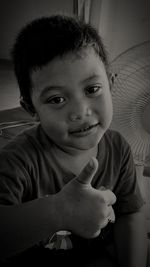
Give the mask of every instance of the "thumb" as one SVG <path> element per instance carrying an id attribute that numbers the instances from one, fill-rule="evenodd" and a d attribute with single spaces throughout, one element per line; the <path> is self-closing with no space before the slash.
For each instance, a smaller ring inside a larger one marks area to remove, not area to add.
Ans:
<path id="1" fill-rule="evenodd" d="M 98 168 L 98 162 L 96 158 L 92 157 L 90 160 L 79 175 L 76 179 L 79 183 L 86 184 L 90 184 Z"/>

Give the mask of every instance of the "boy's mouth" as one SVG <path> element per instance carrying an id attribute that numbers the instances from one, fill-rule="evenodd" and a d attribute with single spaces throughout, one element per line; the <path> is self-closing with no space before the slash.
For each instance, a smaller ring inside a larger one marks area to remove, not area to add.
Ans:
<path id="1" fill-rule="evenodd" d="M 70 134 L 76 134 L 81 133 L 88 132 L 93 128 L 97 127 L 99 124 L 100 123 L 96 123 L 96 124 L 86 126 L 86 125 L 81 126 L 78 128 L 74 130 L 72 130 L 71 129 Z"/>

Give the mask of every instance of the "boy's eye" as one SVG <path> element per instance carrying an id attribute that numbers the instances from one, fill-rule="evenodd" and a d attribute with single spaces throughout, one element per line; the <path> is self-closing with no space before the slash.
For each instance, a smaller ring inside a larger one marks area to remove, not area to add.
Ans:
<path id="1" fill-rule="evenodd" d="M 102 89 L 103 88 L 99 85 L 94 85 L 96 86 L 91 86 L 87 88 L 86 89 L 86 95 L 92 95 L 90 96 L 95 95 L 93 96 L 98 95 L 101 93 Z"/>
<path id="2" fill-rule="evenodd" d="M 51 104 L 61 104 L 65 102 L 65 101 L 64 97 L 58 96 L 53 97 L 49 98 L 47 102 Z"/>

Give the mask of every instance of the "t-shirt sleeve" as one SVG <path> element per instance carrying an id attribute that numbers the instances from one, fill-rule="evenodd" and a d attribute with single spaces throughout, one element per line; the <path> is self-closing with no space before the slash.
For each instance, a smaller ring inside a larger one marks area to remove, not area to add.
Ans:
<path id="1" fill-rule="evenodd" d="M 29 175 L 26 169 L 24 155 L 19 156 L 19 152 L 18 154 L 12 153 L 10 153 L 7 151 L 0 153 L 0 160 L 1 164 L 0 171 L 0 204 L 9 205 L 14 204 L 18 204 L 24 201 L 27 196 L 26 194 L 29 194 L 30 188 L 30 182 Z"/>
<path id="2" fill-rule="evenodd" d="M 117 200 L 115 205 L 114 206 L 115 212 L 118 214 L 135 212 L 139 211 L 142 206 L 143 206 L 145 202 L 142 196 L 141 192 L 137 178 L 135 165 L 132 154 L 131 149 L 129 145 L 123 137 L 122 139 L 121 160 L 120 173 L 119 171 L 118 183 L 116 188 L 116 192 Z"/>

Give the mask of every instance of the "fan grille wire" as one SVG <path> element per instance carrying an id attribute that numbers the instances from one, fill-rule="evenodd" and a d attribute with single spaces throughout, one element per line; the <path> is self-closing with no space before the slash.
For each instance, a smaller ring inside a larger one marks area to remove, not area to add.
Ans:
<path id="1" fill-rule="evenodd" d="M 117 76 L 115 79 L 113 88 L 112 89 L 112 98 L 114 110 L 113 115 L 113 119 L 110 128 L 117 130 L 124 136 L 131 146 L 135 162 L 139 164 L 143 164 L 148 163 L 148 159 L 150 158 L 150 133 L 145 129 L 142 121 L 143 119 L 143 114 L 146 106 L 150 104 L 150 41 L 148 41 L 133 47 L 127 50 L 112 61 L 111 66 L 111 72 L 117 74 Z"/>

